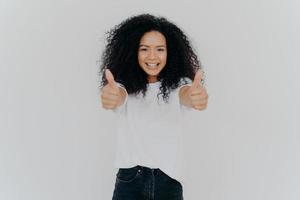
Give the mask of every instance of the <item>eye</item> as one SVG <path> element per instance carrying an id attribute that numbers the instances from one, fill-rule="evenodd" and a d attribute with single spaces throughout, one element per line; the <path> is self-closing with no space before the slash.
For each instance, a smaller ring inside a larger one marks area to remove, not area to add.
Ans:
<path id="1" fill-rule="evenodd" d="M 147 49 L 145 48 L 140 48 L 140 51 L 147 51 Z"/>
<path id="2" fill-rule="evenodd" d="M 159 48 L 158 51 L 165 51 L 165 49 L 163 48 Z"/>

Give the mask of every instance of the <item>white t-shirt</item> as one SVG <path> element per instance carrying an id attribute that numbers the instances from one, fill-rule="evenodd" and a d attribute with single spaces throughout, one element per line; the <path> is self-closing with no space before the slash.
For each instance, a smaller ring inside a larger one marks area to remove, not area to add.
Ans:
<path id="1" fill-rule="evenodd" d="M 179 90 L 182 86 L 187 85 L 191 85 L 192 80 L 185 78 L 188 84 L 184 84 L 183 78 L 179 87 L 171 91 L 169 95 L 169 102 L 165 103 L 160 94 L 158 101 L 157 96 L 161 82 L 149 83 L 147 86 L 147 90 L 145 98 L 141 93 L 138 95 L 127 95 L 124 104 L 114 110 L 118 115 L 116 127 L 117 134 L 116 153 L 114 165 L 116 170 L 119 168 L 130 168 L 139 165 L 154 168 L 158 168 L 172 178 L 175 179 L 183 184 L 185 175 L 184 174 L 183 164 L 184 164 L 182 136 L 183 132 L 182 125 L 182 109 L 191 109 L 180 104 L 179 95 Z"/>

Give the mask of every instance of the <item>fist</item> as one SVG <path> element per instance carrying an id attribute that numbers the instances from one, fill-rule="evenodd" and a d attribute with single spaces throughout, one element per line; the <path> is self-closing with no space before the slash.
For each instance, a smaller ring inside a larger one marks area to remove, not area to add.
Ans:
<path id="1" fill-rule="evenodd" d="M 122 100 L 122 96 L 120 92 L 121 89 L 117 86 L 117 84 L 114 79 L 113 75 L 108 68 L 107 70 L 106 68 L 105 75 L 105 76 L 108 82 L 102 89 L 101 96 L 102 107 L 106 109 L 114 109 L 121 105 Z"/>
<path id="2" fill-rule="evenodd" d="M 199 110 L 203 110 L 207 108 L 208 99 L 208 95 L 206 90 L 204 86 L 202 86 L 201 82 L 203 74 L 199 71 L 197 71 L 194 78 L 193 82 L 190 88 L 188 93 L 191 106 L 195 109 Z"/>

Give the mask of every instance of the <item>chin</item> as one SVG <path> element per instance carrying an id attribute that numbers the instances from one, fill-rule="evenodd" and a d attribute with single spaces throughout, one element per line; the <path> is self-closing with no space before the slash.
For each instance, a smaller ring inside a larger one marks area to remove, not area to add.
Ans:
<path id="1" fill-rule="evenodd" d="M 147 68 L 149 67 L 143 67 L 143 69 L 147 74 L 148 75 L 155 76 L 159 75 L 160 71 L 161 73 L 162 68 L 152 69 Z"/>
<path id="2" fill-rule="evenodd" d="M 148 76 L 158 76 L 160 72 L 160 70 L 155 72 L 146 70 L 147 71 L 145 71 Z"/>

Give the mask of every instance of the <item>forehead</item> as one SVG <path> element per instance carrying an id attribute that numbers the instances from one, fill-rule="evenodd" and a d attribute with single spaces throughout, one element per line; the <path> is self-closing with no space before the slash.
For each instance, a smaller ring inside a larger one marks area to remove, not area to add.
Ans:
<path id="1" fill-rule="evenodd" d="M 151 32 L 146 32 L 142 37 L 140 41 L 140 45 L 166 45 L 166 40 L 163 34 L 157 31 L 149 31 Z"/>

